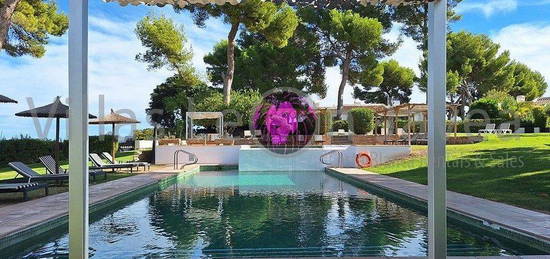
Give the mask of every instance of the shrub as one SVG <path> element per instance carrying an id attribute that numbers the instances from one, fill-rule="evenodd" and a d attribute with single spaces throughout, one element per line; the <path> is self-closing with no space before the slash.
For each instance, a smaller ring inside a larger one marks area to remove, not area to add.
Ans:
<path id="1" fill-rule="evenodd" d="M 137 140 L 152 140 L 153 138 L 153 128 L 147 128 L 145 129 L 139 130 L 135 130 L 134 133 L 134 139 Z"/>
<path id="2" fill-rule="evenodd" d="M 357 134 L 365 134 L 373 130 L 374 126 L 374 116 L 375 116 L 373 111 L 367 108 L 353 108 L 348 113 L 348 117 L 351 121 L 351 124 L 353 128 L 353 132 Z"/>
<path id="3" fill-rule="evenodd" d="M 484 99 L 490 99 L 496 101 L 498 105 L 499 117 L 507 120 L 511 120 L 518 109 L 519 105 L 515 98 L 506 92 L 494 90 L 490 90 L 490 91 L 486 93 Z"/>
<path id="4" fill-rule="evenodd" d="M 484 119 L 482 114 L 478 112 L 481 111 L 479 110 L 486 112 L 489 117 L 489 119 L 495 119 L 500 117 L 499 105 L 497 101 L 493 99 L 485 98 L 481 98 L 470 105 L 470 108 L 469 113 L 473 113 L 472 114 L 469 119 Z"/>
<path id="5" fill-rule="evenodd" d="M 320 110 L 318 114 L 319 126 L 319 134 L 323 135 L 330 131 L 332 126 L 332 115 L 328 110 L 324 109 L 325 110 Z"/>
<path id="6" fill-rule="evenodd" d="M 350 130 L 349 129 L 349 126 L 348 121 L 344 120 L 337 120 L 333 122 L 332 126 L 332 130 L 335 131 L 339 131 L 337 130 L 342 129 L 346 131 Z"/>
<path id="7" fill-rule="evenodd" d="M 112 141 L 113 137 L 110 135 L 104 135 L 102 136 L 90 136 L 89 139 L 89 152 L 92 153 L 111 152 L 113 149 L 113 145 Z M 119 142 L 118 144 L 118 137 L 114 136 L 117 140 L 114 144 L 115 146 L 115 150 L 118 150 Z"/>
<path id="8" fill-rule="evenodd" d="M 540 107 L 535 107 L 532 109 L 533 125 L 535 127 L 539 127 L 542 129 L 546 127 L 547 116 L 546 115 L 544 111 L 544 108 Z"/>

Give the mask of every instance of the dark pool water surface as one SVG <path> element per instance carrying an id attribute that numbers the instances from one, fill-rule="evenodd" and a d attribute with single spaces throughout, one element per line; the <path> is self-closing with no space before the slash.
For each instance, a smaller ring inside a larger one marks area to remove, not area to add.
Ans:
<path id="1" fill-rule="evenodd" d="M 262 173 L 248 173 L 229 171 L 215 172 L 203 172 L 184 178 L 166 189 L 157 191 L 141 199 L 103 213 L 90 226 L 90 248 L 92 258 L 163 257 L 227 257 L 232 256 L 279 257 L 302 256 L 413 256 L 427 255 L 427 219 L 424 214 L 401 206 L 320 172 Z M 514 245 L 509 242 L 461 227 L 450 225 L 448 245 L 450 255 L 501 255 L 538 253 L 525 247 Z M 53 233 L 19 250 L 14 256 L 41 257 L 67 256 L 68 239 L 66 233 Z"/>

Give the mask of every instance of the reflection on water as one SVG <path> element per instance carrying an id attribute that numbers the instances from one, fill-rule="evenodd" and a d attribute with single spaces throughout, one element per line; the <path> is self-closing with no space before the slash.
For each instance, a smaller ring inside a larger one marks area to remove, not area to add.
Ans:
<path id="1" fill-rule="evenodd" d="M 185 179 L 174 185 L 107 215 L 90 225 L 90 246 L 94 258 L 105 258 L 137 256 L 184 257 L 262 256 L 276 257 L 301 256 L 360 256 L 375 255 L 402 256 L 425 255 L 427 250 L 427 219 L 423 215 L 318 172 L 266 173 L 203 172 Z M 537 253 L 523 247 L 511 247 L 508 243 L 471 232 L 449 228 L 449 255 L 492 255 Z M 63 235 L 56 239 L 36 245 L 20 256 L 44 256 L 67 255 L 67 236 Z"/>

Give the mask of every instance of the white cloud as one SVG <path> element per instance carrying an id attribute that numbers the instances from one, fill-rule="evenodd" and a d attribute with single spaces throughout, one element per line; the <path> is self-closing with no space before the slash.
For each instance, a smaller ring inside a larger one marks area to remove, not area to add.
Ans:
<path id="1" fill-rule="evenodd" d="M 501 49 L 505 50 L 509 50 L 512 58 L 519 61 L 540 72 L 544 75 L 547 82 L 550 82 L 550 68 L 547 63 L 550 59 L 550 24 L 546 23 L 547 24 L 518 24 L 507 26 L 490 36 L 493 40 L 501 45 Z"/>
<path id="2" fill-rule="evenodd" d="M 457 10 L 460 13 L 468 12 L 473 11 L 482 12 L 486 17 L 490 17 L 496 13 L 505 13 L 513 11 L 517 9 L 518 5 L 517 0 L 467 0 L 458 5 Z"/>
<path id="3" fill-rule="evenodd" d="M 146 71 L 146 65 L 134 60 L 136 54 L 144 50 L 141 44 L 134 34 L 135 21 L 119 22 L 105 18 L 94 16 L 89 17 L 89 109 L 92 114 L 98 114 L 99 95 L 105 95 L 105 109 L 107 113 L 110 108 L 132 110 L 142 122 L 140 126 L 147 126 L 146 122 L 145 109 L 148 105 L 150 94 L 155 86 L 164 81 L 172 72 L 166 70 L 152 71 Z M 29 108 L 25 100 L 26 97 L 33 97 L 35 105 L 43 105 L 51 102 L 56 95 L 67 97 L 68 93 L 67 40 L 66 36 L 55 39 L 48 45 L 46 54 L 43 58 L 37 59 L 28 57 L 10 58 L 4 54 L 0 55 L 0 93 L 18 99 L 20 104 L 0 106 L 0 137 L 9 137 L 21 134 L 37 136 L 31 119 L 16 117 L 12 114 Z M 219 31 L 197 30 L 195 26 L 187 22 L 184 26 L 195 54 L 193 61 L 198 72 L 204 73 L 205 67 L 202 57 L 213 48 L 213 43 L 224 37 Z M 121 130 L 121 135 L 130 134 L 130 127 L 126 126 Z M 98 126 L 91 126 L 89 134 L 96 134 Z M 41 124 L 45 124 L 46 120 L 41 118 Z M 53 136 L 53 127 L 48 136 Z M 209 37 L 210 41 L 204 41 L 204 37 Z"/>

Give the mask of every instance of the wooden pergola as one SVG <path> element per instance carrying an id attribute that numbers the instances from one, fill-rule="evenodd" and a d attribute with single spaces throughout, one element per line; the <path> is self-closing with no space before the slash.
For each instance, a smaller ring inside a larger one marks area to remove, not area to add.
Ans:
<path id="1" fill-rule="evenodd" d="M 422 113 L 424 118 L 428 117 L 429 106 L 424 103 L 406 103 L 395 106 L 378 106 L 374 109 L 370 107 L 367 107 L 374 111 L 378 116 L 383 118 L 384 122 L 384 137 L 386 141 L 388 133 L 387 130 L 387 123 L 388 117 L 394 117 L 394 127 L 397 131 L 398 125 L 397 117 L 407 117 L 407 124 L 408 144 L 411 145 L 411 134 L 415 130 L 411 127 L 411 123 L 415 124 L 414 123 L 414 114 Z M 457 135 L 457 129 L 458 121 L 457 123 L 458 110 L 459 104 L 446 104 L 446 111 L 451 111 L 453 116 L 453 129 L 454 137 L 458 136 Z M 427 133 L 428 125 L 428 120 L 424 119 L 424 125 L 425 133 Z"/>
<path id="2" fill-rule="evenodd" d="M 337 3 L 354 4 L 392 5 L 411 4 L 428 4 L 428 88 L 428 191 L 428 255 L 431 259 L 447 257 L 446 177 L 445 150 L 446 138 L 445 134 L 446 102 L 446 48 L 447 26 L 447 0 L 342 0 Z M 71 175 L 69 179 L 69 258 L 75 259 L 88 258 L 88 220 L 89 215 L 88 150 L 88 0 L 70 0 L 68 4 L 69 27 L 68 40 L 69 51 L 68 55 L 69 95 L 70 105 L 69 126 L 69 165 L 71 169 Z M 141 4 L 158 6 L 171 5 L 182 7 L 195 4 L 238 4 L 240 0 L 104 0 L 110 2 L 118 2 L 122 5 L 137 5 Z M 285 2 L 290 5 L 310 6 L 320 8 L 330 8 L 338 1 L 326 0 L 294 0 L 290 1 L 277 0 L 273 2 Z"/>

